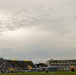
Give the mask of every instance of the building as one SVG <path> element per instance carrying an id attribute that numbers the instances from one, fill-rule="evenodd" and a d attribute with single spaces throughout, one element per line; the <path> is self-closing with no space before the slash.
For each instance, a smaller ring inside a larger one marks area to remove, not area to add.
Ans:
<path id="1" fill-rule="evenodd" d="M 47 63 L 48 67 L 58 67 L 63 68 L 61 67 L 65 68 L 68 68 L 72 66 L 76 67 L 76 59 L 66 60 L 55 60 L 51 59 L 47 61 L 46 60 L 46 65 Z"/>

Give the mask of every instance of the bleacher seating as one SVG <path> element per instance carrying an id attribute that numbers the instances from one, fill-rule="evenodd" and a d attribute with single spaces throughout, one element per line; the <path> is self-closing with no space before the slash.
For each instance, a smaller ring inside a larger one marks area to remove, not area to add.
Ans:
<path id="1" fill-rule="evenodd" d="M 10 60 L 12 61 L 9 60 L 5 60 L 8 62 L 13 66 L 11 67 L 17 68 L 23 70 L 29 69 L 28 68 L 27 64 L 24 63 L 24 61 L 18 61 Z"/>
<path id="2" fill-rule="evenodd" d="M 33 68 L 37 68 L 35 64 L 31 61 L 30 60 L 26 60 L 23 62 L 27 63 L 28 67 Z"/>
<path id="3" fill-rule="evenodd" d="M 30 61 L 24 60 L 26 61 L 14 60 L 6 60 L 2 58 L 0 58 L 0 72 L 2 70 L 6 71 L 4 70 L 11 70 L 15 71 L 13 70 L 19 71 L 23 71 L 24 69 L 24 71 L 29 69 L 36 68 L 37 68 L 32 61 L 28 60 Z"/>

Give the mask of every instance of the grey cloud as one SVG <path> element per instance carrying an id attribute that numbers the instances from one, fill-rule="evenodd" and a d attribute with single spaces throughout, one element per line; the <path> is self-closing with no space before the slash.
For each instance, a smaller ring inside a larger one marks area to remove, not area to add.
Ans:
<path id="1" fill-rule="evenodd" d="M 60 24 L 63 20 L 64 16 L 63 18 L 64 15 L 60 14 L 66 9 L 62 10 L 60 9 L 64 6 L 59 7 L 61 6 L 59 4 L 58 6 L 53 8 L 53 7 L 50 6 L 52 5 L 42 4 L 44 5 L 37 4 L 39 5 L 30 5 L 32 6 L 28 8 L 25 6 L 24 8 L 20 8 L 20 11 L 17 11 L 12 14 L 12 17 L 8 18 L 8 20 L 3 24 L 2 24 L 4 28 L 5 30 L 5 28 L 9 30 L 13 30 L 24 27 L 27 28 L 25 27 L 38 26 L 42 26 L 44 28 L 50 28 L 50 29 L 55 27 L 56 25 L 56 27 L 59 26 L 60 26 Z M 58 28 L 54 28 L 56 29 Z"/>
<path id="2" fill-rule="evenodd" d="M 21 27 L 31 27 L 31 26 L 43 26 L 43 27 L 48 27 L 49 28 L 49 27 L 54 27 L 56 24 L 59 23 L 60 21 L 59 21 L 61 18 L 60 16 L 58 17 L 58 15 L 54 14 L 57 12 L 54 13 L 54 12 L 52 12 L 53 10 L 52 11 L 48 9 L 43 10 L 43 8 L 38 10 L 36 9 L 36 10 L 31 10 L 31 11 L 27 10 L 27 12 L 22 10 L 22 11 L 20 11 L 12 15 L 12 17 L 8 18 L 7 22 L 5 23 L 5 25 L 2 25 L 8 29 L 10 30 L 17 29 L 17 28 L 21 28 Z M 58 25 L 56 26 L 57 27 Z M 50 26 L 48 27 L 48 26 Z M 58 19 L 57 19 L 58 18 Z"/>
<path id="3" fill-rule="evenodd" d="M 6 21 L 1 23 L 0 30 L 2 32 L 6 31 L 7 30 L 15 30 L 21 28 L 25 28 L 29 27 L 38 26 L 39 28 L 39 29 L 43 30 L 47 30 L 59 32 L 63 33 L 64 32 L 68 32 L 69 30 L 69 28 L 68 27 L 72 25 L 68 25 L 69 20 L 71 24 L 72 22 L 71 20 L 73 19 L 69 19 L 72 17 L 71 12 L 72 14 L 71 10 L 74 11 L 76 10 L 72 10 L 73 6 L 70 10 L 70 6 L 71 8 L 70 4 L 72 5 L 73 3 L 71 4 L 71 0 L 70 1 L 68 0 L 67 1 L 65 0 L 63 2 L 60 0 L 56 1 L 56 0 L 54 2 L 51 0 L 52 1 L 47 0 L 49 1 L 40 4 L 40 2 L 39 2 L 35 4 L 36 3 L 31 3 L 27 5 L 24 6 L 24 3 L 22 7 L 21 8 L 20 3 L 18 4 L 17 2 L 17 5 L 19 5 L 20 9 L 17 10 L 17 11 L 13 9 L 11 10 L 10 8 L 10 13 L 11 11 L 12 13 L 11 16 L 7 19 L 6 20 Z M 11 1 L 9 1 L 9 6 L 12 2 Z M 55 4 L 53 4 L 49 3 L 51 2 Z M 31 1 L 29 0 L 30 1 L 26 1 L 27 2 Z M 10 7 L 13 8 L 15 7 Z M 14 2 L 13 0 L 13 4 Z M 25 3 L 25 1 L 23 2 Z M 7 2 L 6 4 L 8 4 Z M 14 11 L 13 13 L 12 11 Z M 59 2 L 61 3 L 58 3 Z"/>
<path id="4" fill-rule="evenodd" d="M 9 56 L 13 57 L 13 55 L 18 58 L 24 59 L 25 57 L 31 59 L 31 58 L 35 60 L 36 58 L 38 59 L 47 57 L 48 58 L 53 57 L 57 58 L 61 58 L 60 56 L 64 57 L 65 58 L 71 57 L 75 57 L 76 41 L 76 21 L 75 14 L 76 16 L 75 4 L 75 0 L 48 0 L 44 2 L 44 0 L 40 1 L 42 0 L 32 0 L 34 1 L 29 0 L 25 2 L 26 1 L 20 0 L 19 1 L 24 2 L 22 6 L 22 3 L 20 6 L 20 2 L 17 4 L 17 8 L 15 3 L 14 5 L 15 5 L 14 7 L 9 5 L 10 6 L 9 10 L 4 7 L 3 9 L 7 9 L 5 10 L 10 11 L 10 13 L 9 15 L 7 11 L 6 18 L 5 16 L 1 19 L 0 24 L 0 32 L 3 32 L 8 31 L 10 32 L 6 32 L 2 37 L 2 48 L 3 55 L 4 57 L 8 57 L 9 59 Z M 9 31 L 14 31 L 21 28 L 24 28 L 22 32 L 21 30 L 15 32 L 11 32 Z M 11 49 L 7 49 L 10 47 L 11 47 Z M 21 53 L 21 56 L 18 55 Z M 18 50 L 18 54 L 17 52 L 16 50 Z M 31 3 L 28 2 L 32 1 L 31 2 Z M 10 5 L 12 2 L 10 3 L 9 1 Z M 8 4 L 7 2 L 6 6 Z M 10 53 L 10 54 L 7 53 L 11 52 Z M 16 7 L 15 9 L 13 8 Z M 35 27 L 36 29 L 33 28 Z M 5 49 L 3 49 L 4 48 L 5 46 Z M 29 54 L 29 58 L 28 56 Z M 14 9 L 11 9 L 12 8 Z"/>

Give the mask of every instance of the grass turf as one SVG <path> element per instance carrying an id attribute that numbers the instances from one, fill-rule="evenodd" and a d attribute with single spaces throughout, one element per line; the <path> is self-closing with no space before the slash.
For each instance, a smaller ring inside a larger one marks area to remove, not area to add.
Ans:
<path id="1" fill-rule="evenodd" d="M 76 75 L 76 72 L 51 72 L 47 73 L 43 72 L 30 72 L 26 73 L 0 73 L 0 75 Z"/>

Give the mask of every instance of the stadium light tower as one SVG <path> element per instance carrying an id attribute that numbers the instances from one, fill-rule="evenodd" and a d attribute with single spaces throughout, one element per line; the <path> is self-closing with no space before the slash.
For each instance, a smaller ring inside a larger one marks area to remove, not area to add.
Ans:
<path id="1" fill-rule="evenodd" d="M 2 34 L 0 31 L 0 58 L 2 58 L 2 45 L 1 47 L 2 43 L 1 45 L 2 40 L 2 36 L 1 38 Z"/>
<path id="2" fill-rule="evenodd" d="M 2 21 L 3 17 L 1 17 L 0 20 L 0 26 L 1 24 L 0 28 L 1 26 L 0 31 L 0 58 L 2 58 L 2 45 L 1 47 L 2 43 L 1 45 L 2 41 L 2 32 L 3 30 L 2 25 Z"/>
<path id="3" fill-rule="evenodd" d="M 0 59 L 1 57 L 1 32 L 0 34 Z"/>

